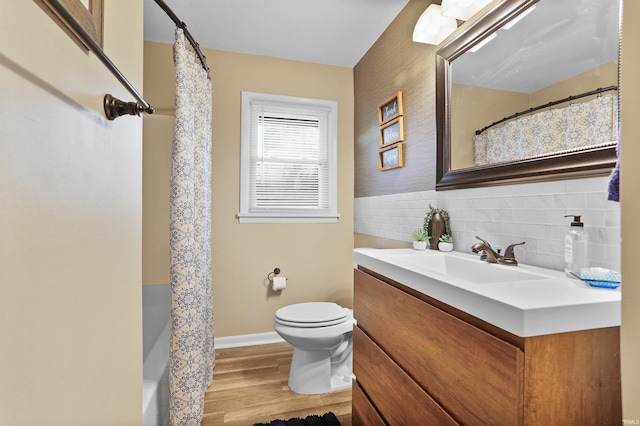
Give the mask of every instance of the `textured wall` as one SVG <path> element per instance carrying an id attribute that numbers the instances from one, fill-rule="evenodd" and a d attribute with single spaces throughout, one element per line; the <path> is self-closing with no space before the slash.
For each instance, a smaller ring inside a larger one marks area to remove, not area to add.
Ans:
<path id="1" fill-rule="evenodd" d="M 418 18 L 431 2 L 422 0 L 411 0 L 356 66 L 354 70 L 355 120 L 355 197 L 359 197 L 428 190 L 435 188 L 435 140 L 436 136 L 435 121 L 435 46 L 412 42 L 413 29 Z M 378 170 L 378 156 L 379 148 L 377 106 L 398 91 L 403 91 L 405 135 L 405 167 L 382 171 Z"/>

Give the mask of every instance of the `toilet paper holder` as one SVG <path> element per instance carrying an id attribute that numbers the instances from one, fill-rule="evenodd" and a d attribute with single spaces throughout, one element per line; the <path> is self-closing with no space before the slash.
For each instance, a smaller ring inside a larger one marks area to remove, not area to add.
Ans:
<path id="1" fill-rule="evenodd" d="M 267 277 L 269 282 L 272 283 L 273 283 L 273 278 L 281 273 L 280 268 L 276 267 L 273 271 L 269 273 Z M 285 279 L 288 280 L 288 278 Z"/>

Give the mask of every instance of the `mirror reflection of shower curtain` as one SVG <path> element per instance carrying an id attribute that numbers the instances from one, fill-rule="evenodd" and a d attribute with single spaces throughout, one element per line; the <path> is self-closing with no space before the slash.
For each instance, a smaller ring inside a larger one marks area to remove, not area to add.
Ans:
<path id="1" fill-rule="evenodd" d="M 572 104 L 567 107 L 548 110 L 520 117 L 508 122 L 503 126 L 489 129 L 479 135 L 474 136 L 475 164 L 482 165 L 519 160 L 525 158 L 573 150 L 610 143 L 617 140 L 617 94 L 605 94 L 587 102 Z"/>
<path id="2" fill-rule="evenodd" d="M 211 100 L 212 86 L 206 72 L 187 48 L 183 30 L 177 28 L 174 49 L 174 60 L 176 67 L 176 107 L 170 190 L 170 224 L 171 330 L 169 372 L 170 384 L 169 416 L 171 425 L 199 425 L 203 415 L 205 391 L 212 382 L 214 359 L 211 265 Z"/>

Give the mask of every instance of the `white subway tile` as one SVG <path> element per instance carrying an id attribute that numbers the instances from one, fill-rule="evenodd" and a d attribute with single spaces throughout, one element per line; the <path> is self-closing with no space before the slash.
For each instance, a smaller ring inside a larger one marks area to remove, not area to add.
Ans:
<path id="1" fill-rule="evenodd" d="M 569 218 L 564 218 L 565 214 L 578 214 L 584 217 L 585 225 L 593 234 L 590 247 L 600 263 L 611 269 L 619 270 L 620 260 L 620 212 L 619 203 L 606 201 L 607 177 L 594 178 L 437 192 L 429 191 L 360 198 L 354 200 L 354 230 L 361 233 L 403 241 L 411 241 L 411 234 L 422 225 L 430 205 L 447 209 L 450 215 L 456 251 L 469 252 L 477 234 L 499 248 L 525 239 L 526 245 L 515 250 L 521 262 L 559 270 L 563 270 L 564 236 L 569 228 Z"/>

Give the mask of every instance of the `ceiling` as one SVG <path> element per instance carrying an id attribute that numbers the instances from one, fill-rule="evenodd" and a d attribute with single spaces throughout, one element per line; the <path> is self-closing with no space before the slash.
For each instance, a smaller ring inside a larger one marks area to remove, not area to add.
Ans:
<path id="1" fill-rule="evenodd" d="M 307 62 L 347 67 L 354 67 L 406 4 L 410 0 L 165 0 L 165 2 L 187 26 L 188 30 L 201 47 L 241 53 L 261 55 Z M 173 44 L 175 24 L 153 0 L 144 0 L 144 40 Z"/>

